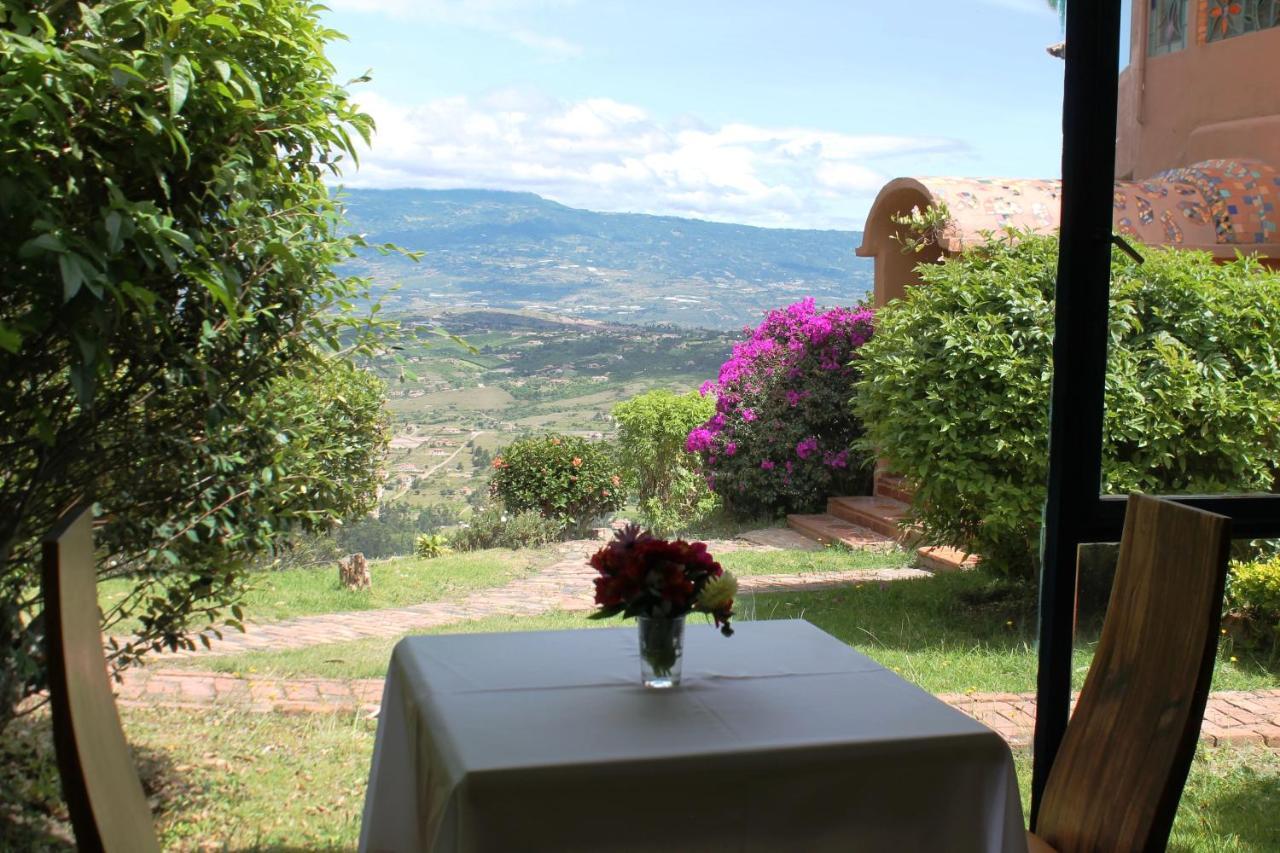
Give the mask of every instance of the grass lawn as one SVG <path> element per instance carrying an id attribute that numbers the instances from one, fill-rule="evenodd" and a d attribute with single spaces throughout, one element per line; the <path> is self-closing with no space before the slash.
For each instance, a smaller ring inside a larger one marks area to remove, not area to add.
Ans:
<path id="1" fill-rule="evenodd" d="M 739 620 L 804 618 L 931 692 L 1034 692 L 1037 661 L 1034 649 L 1036 625 L 1034 600 L 1024 591 L 971 572 L 941 575 L 926 579 L 868 583 L 832 590 L 742 596 L 738 602 Z M 203 656 L 182 660 L 182 666 L 236 673 L 353 678 L 384 676 L 394 638 L 343 642 L 284 652 L 256 652 L 220 657 Z M 1280 662 L 1259 659 L 1243 652 L 1223 649 L 1215 671 L 1214 690 L 1246 690 L 1280 687 Z M 529 618 L 501 617 L 436 628 L 428 633 L 564 629 L 623 624 L 613 619 L 606 623 L 588 621 L 585 614 L 558 614 Z M 1076 685 L 1083 680 L 1097 639 L 1097 625 L 1082 625 L 1075 654 Z M 787 560 L 800 560 L 799 552 L 770 552 L 738 556 L 764 559 L 791 553 Z M 813 552 L 812 557 L 836 559 L 842 555 Z M 769 573 L 780 571 L 782 563 L 770 563 Z"/>
<path id="2" fill-rule="evenodd" d="M 1229 853 L 1280 850 L 1280 752 L 1263 748 L 1245 747 L 1201 747 L 1197 751 L 1178 810 L 1168 848 L 1171 853 Z M 1032 761 L 1030 750 L 1013 751 L 1025 816 L 1029 810 Z"/>
<path id="3" fill-rule="evenodd" d="M 1034 692 L 1037 663 L 1035 647 L 1037 623 L 1034 599 L 1027 590 L 995 581 L 975 572 L 943 574 L 928 579 L 864 584 L 842 589 L 758 596 L 741 607 L 743 619 L 803 618 L 841 639 L 930 692 Z M 1213 690 L 1248 690 L 1280 687 L 1280 664 L 1224 649 L 1215 668 Z M 1074 655 L 1074 681 L 1078 689 L 1091 661 L 1098 634 L 1098 619 L 1080 625 Z"/>
<path id="4" fill-rule="evenodd" d="M 553 560 L 550 550 L 493 550 L 452 554 L 429 560 L 415 557 L 402 557 L 370 562 L 372 588 L 369 592 L 347 590 L 339 585 L 336 564 L 312 568 L 256 573 L 249 578 L 252 589 L 242 604 L 247 621 L 268 622 L 303 615 L 396 607 L 461 597 L 473 591 L 500 586 Z M 113 579 L 99 583 L 99 600 L 104 612 L 128 595 L 132 584 L 126 579 Z M 136 621 L 123 621 L 109 629 L 112 633 L 119 634 L 136 628 Z"/>
<path id="5" fill-rule="evenodd" d="M 123 709 L 123 722 L 156 809 L 157 828 L 166 849 L 355 849 L 376 725 L 374 721 L 351 715 L 283 715 L 209 711 L 196 714 L 176 709 Z M 1265 851 L 1280 849 L 1280 753 L 1253 748 L 1201 749 L 1193 765 L 1169 847 L 1170 851 Z M 52 764 L 47 716 L 15 723 L 0 751 L 0 850 L 72 850 Z M 1026 750 L 1014 752 L 1025 807 L 1028 795 L 1031 761 Z"/>
<path id="6" fill-rule="evenodd" d="M 901 568 L 910 567 L 913 556 L 910 552 L 897 548 L 884 552 L 877 552 L 844 548 L 827 548 L 818 551 L 784 550 L 746 550 L 726 552 L 715 557 L 725 569 L 740 577 L 763 575 L 838 572 L 864 569 Z"/>

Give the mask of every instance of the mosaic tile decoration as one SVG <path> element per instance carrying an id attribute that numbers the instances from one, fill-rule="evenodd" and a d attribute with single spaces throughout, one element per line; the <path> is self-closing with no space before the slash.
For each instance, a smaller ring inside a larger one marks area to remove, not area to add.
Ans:
<path id="1" fill-rule="evenodd" d="M 1280 171 L 1262 162 L 1242 160 L 1213 160 L 1161 173 L 1146 181 L 1115 181 L 1113 212 L 1116 232 L 1145 243 L 1212 249 L 1220 245 L 1280 244 Z M 1008 227 L 1045 233 L 1057 228 L 1060 211 L 1060 181 L 1042 180 L 920 178 L 932 200 L 946 202 L 953 219 L 942 240 L 944 250 L 954 253 L 983 240 L 985 233 L 997 233 Z"/>
<path id="2" fill-rule="evenodd" d="M 965 246 L 982 241 L 984 232 L 997 233 L 1008 227 L 1038 231 L 1048 231 L 1057 227 L 1060 210 L 1060 181 L 1045 180 L 922 178 L 922 182 L 934 200 L 946 203 L 953 217 L 952 222 L 942 240 L 944 249 L 950 252 L 962 251 Z"/>
<path id="3" fill-rule="evenodd" d="M 1262 162 L 1241 160 L 1212 160 L 1161 173 L 1157 178 L 1175 185 L 1189 185 L 1197 190 L 1207 205 L 1209 218 L 1213 225 L 1217 244 L 1259 244 L 1280 242 L 1280 171 Z"/>
<path id="4" fill-rule="evenodd" d="M 1265 29 L 1280 26 L 1280 0 L 1198 0 L 1199 21 L 1197 32 L 1200 43 L 1220 41 Z"/>

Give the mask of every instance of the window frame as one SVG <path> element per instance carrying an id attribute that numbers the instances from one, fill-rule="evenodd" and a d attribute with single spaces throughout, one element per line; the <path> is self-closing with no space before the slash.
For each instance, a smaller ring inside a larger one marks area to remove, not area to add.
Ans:
<path id="1" fill-rule="evenodd" d="M 1072 0 L 1066 15 L 1066 70 L 1064 79 L 1061 237 L 1055 300 L 1054 370 L 1051 394 L 1048 490 L 1042 531 L 1036 719 L 1033 746 L 1031 825 L 1034 829 L 1044 788 L 1069 718 L 1078 546 L 1083 543 L 1119 541 L 1128 498 L 1101 495 L 1104 400 L 1112 234 L 1112 197 L 1115 165 L 1121 0 Z M 1166 498 L 1230 517 L 1235 538 L 1280 538 L 1280 495 L 1171 495 Z"/>

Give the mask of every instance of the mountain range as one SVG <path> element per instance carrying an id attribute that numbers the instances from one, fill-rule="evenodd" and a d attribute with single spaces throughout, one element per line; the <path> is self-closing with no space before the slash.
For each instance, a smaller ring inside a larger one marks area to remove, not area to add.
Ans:
<path id="1" fill-rule="evenodd" d="M 351 228 L 374 244 L 389 243 L 424 254 L 417 263 L 401 256 L 365 251 L 346 271 L 370 277 L 388 310 L 427 311 L 467 308 L 521 309 L 624 323 L 669 323 L 710 328 L 734 328 L 757 321 L 763 312 L 810 295 L 822 305 L 853 304 L 872 288 L 872 263 L 853 254 L 861 232 L 829 230 L 774 229 L 667 216 L 597 212 L 569 207 L 530 193 L 483 190 L 347 189 L 341 191 Z"/>

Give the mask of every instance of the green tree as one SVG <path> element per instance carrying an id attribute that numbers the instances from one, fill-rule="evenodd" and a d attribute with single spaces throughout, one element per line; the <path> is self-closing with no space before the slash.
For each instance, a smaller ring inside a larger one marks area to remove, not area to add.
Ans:
<path id="1" fill-rule="evenodd" d="M 618 455 L 626 484 L 639 503 L 643 523 L 663 533 L 708 511 L 715 505 L 714 495 L 706 485 L 700 457 L 685 449 L 688 433 L 715 414 L 715 401 L 694 391 L 683 395 L 659 389 L 642 394 L 613 407 L 612 414 L 618 425 Z"/>
<path id="2" fill-rule="evenodd" d="M 107 0 L 94 5 L 0 0 L 0 279 L 0 545 L 0 728 L 22 697 L 42 688 L 44 673 L 37 567 L 38 537 L 74 504 L 94 502 L 102 571 L 138 577 L 138 592 L 120 612 L 141 611 L 143 635 L 114 654 L 121 664 L 153 647 L 189 644 L 188 631 L 211 623 L 236 601 L 244 567 L 292 532 L 321 529 L 371 508 L 386 428 L 378 382 L 347 362 L 383 325 L 348 313 L 365 284 L 334 273 L 363 244 L 340 234 L 341 208 L 321 179 L 353 152 L 351 133 L 367 138 L 373 126 L 334 80 L 323 46 L 336 35 L 319 24 L 317 7 L 300 0 L 175 0 L 171 3 Z"/>

